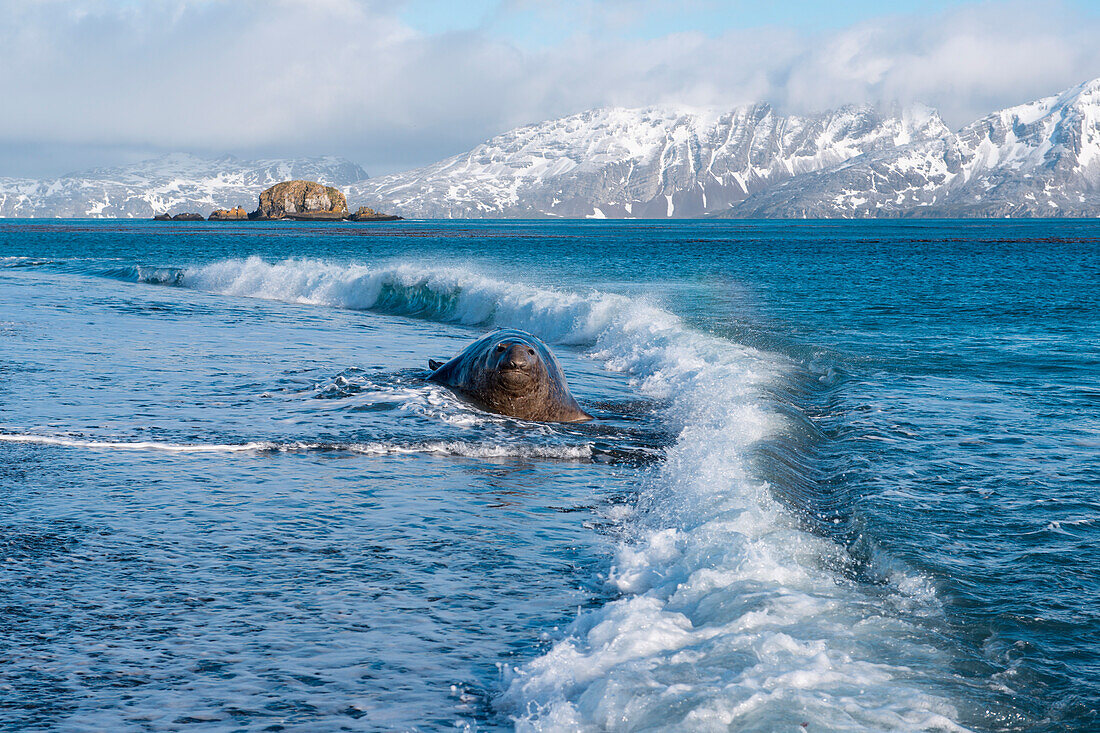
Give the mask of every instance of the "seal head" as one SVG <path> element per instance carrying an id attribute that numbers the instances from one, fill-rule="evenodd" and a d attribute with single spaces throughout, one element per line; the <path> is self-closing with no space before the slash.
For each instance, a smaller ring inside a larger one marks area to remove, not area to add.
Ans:
<path id="1" fill-rule="evenodd" d="M 551 422 L 577 422 L 593 419 L 579 405 L 570 393 L 563 372 L 547 345 L 531 334 L 517 329 L 499 329 L 483 336 L 445 364 L 429 361 L 433 372 L 429 380 L 447 386 L 475 405 L 488 411 L 527 420 Z"/>

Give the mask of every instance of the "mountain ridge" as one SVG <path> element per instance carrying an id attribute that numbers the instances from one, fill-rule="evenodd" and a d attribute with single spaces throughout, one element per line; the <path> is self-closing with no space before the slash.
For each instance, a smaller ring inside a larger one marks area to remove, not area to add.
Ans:
<path id="1" fill-rule="evenodd" d="M 334 186 L 343 186 L 366 179 L 367 173 L 355 163 L 333 156 L 305 158 L 244 160 L 229 155 L 209 158 L 182 153 L 170 153 L 126 166 L 104 167 L 44 180 L 25 178 L 0 178 L 0 217 L 24 218 L 57 217 L 149 218 L 157 214 L 192 212 L 207 215 L 216 209 L 238 206 L 252 207 L 263 189 L 285 180 L 303 178 Z"/>
<path id="2" fill-rule="evenodd" d="M 939 139 L 914 143 L 876 155 L 863 156 L 782 184 L 738 203 L 718 216 L 736 218 L 828 218 L 913 217 L 964 218 L 987 217 L 1093 217 L 1100 211 L 1100 80 L 1092 80 L 1055 95 L 994 112 Z"/>
<path id="3" fill-rule="evenodd" d="M 919 105 L 894 115 L 883 115 L 870 106 L 846 106 L 817 115 L 782 116 L 764 102 L 726 110 L 690 111 L 675 107 L 605 108 L 513 129 L 464 153 L 412 171 L 379 177 L 352 187 L 355 194 L 369 203 L 418 218 L 493 217 L 648 217 L 697 216 L 806 171 L 814 170 L 881 147 L 944 134 L 948 130 L 933 110 Z"/>
<path id="4" fill-rule="evenodd" d="M 261 190 L 283 180 L 305 179 L 343 188 L 349 200 L 409 218 L 661 218 L 1073 217 L 1093 217 L 1100 211 L 1100 82 L 1099 78 L 1037 100 L 995 111 L 953 132 L 932 108 L 919 105 L 879 109 L 866 105 L 851 105 L 809 115 L 783 115 L 764 102 L 727 109 L 663 106 L 639 108 L 601 108 L 515 128 L 494 137 L 468 151 L 413 170 L 371 178 L 356 164 L 338 157 L 247 160 L 170 154 L 128 166 L 97 169 L 50 179 L 0 178 L 0 217 L 138 217 L 250 205 Z"/>

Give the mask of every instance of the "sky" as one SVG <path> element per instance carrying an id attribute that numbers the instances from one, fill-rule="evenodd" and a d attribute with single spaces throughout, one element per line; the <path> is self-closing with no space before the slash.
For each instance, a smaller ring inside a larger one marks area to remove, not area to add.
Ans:
<path id="1" fill-rule="evenodd" d="M 956 128 L 998 109 L 1047 96 L 1100 75 L 1100 0 L 881 1 L 731 0 L 233 0 L 0 0 L 0 176 L 48 177 L 97 166 L 119 165 L 168 152 L 255 157 L 338 155 L 360 163 L 372 176 L 405 170 L 453 155 L 516 126 L 606 106 L 670 105 L 727 108 L 765 100 L 784 113 L 810 113 L 849 103 L 926 103 Z"/>

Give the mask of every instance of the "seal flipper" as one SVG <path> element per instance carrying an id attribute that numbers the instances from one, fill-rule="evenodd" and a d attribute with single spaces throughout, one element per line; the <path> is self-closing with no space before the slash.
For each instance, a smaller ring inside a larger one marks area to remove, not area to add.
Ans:
<path id="1" fill-rule="evenodd" d="M 593 415 L 588 413 L 578 405 L 571 409 L 564 409 L 554 420 L 560 422 L 577 423 L 590 421 L 595 419 Z"/>
<path id="2" fill-rule="evenodd" d="M 437 361 L 433 359 L 429 359 L 428 362 L 429 367 L 433 372 L 437 370 L 442 366 L 446 363 L 444 362 Z"/>

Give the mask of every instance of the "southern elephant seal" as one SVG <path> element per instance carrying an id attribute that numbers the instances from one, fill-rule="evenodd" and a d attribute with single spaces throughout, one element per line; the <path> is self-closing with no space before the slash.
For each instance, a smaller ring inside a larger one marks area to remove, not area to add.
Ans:
<path id="1" fill-rule="evenodd" d="M 429 365 L 433 372 L 428 380 L 447 386 L 475 405 L 487 411 L 527 420 L 551 422 L 578 422 L 593 419 L 579 405 L 570 393 L 560 366 L 548 347 L 538 338 L 524 331 L 513 329 L 498 329 L 480 338 L 445 364 L 429 359 Z"/>

